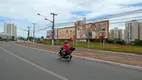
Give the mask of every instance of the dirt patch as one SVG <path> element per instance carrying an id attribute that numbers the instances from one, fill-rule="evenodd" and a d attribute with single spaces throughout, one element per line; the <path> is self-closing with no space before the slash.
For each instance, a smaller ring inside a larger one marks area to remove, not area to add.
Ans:
<path id="1" fill-rule="evenodd" d="M 133 65 L 140 66 L 142 67 L 142 61 L 141 60 L 129 59 L 124 58 L 126 59 L 112 56 L 105 56 L 94 54 L 83 53 L 73 52 L 73 55 L 84 57 L 94 58 L 108 61 L 116 62 L 120 63 Z M 57 52 L 60 50 L 51 48 L 46 48 L 43 46 L 32 46 L 32 47 L 45 50 L 53 51 Z M 31 43 L 25 44 L 27 43 L 22 44 L 24 43 L 16 43 L 24 46 L 26 46 L 30 47 L 29 44 Z"/>

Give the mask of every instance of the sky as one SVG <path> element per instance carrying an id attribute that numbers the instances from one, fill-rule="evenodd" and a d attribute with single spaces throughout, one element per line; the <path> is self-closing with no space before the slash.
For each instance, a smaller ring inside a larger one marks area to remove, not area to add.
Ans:
<path id="1" fill-rule="evenodd" d="M 24 34 L 28 34 L 22 30 L 27 30 L 27 27 L 31 27 L 31 31 L 33 28 L 33 24 L 31 23 L 36 23 L 36 36 L 44 36 L 46 35 L 46 31 L 47 29 L 51 29 L 51 24 L 49 21 L 45 21 L 43 17 L 36 14 L 39 13 L 50 20 L 52 20 L 52 15 L 49 14 L 52 12 L 58 14 L 55 18 L 55 28 L 67 27 L 68 26 L 74 25 L 74 22 L 78 20 L 82 20 L 84 16 L 85 18 L 86 16 L 87 22 L 94 22 L 104 20 L 110 20 L 110 29 L 114 28 L 115 27 L 120 27 L 118 28 L 123 29 L 125 28 L 125 24 L 123 23 L 119 23 L 119 24 L 116 22 L 130 21 L 128 20 L 138 19 L 142 19 L 142 0 L 0 0 L 0 32 L 3 32 L 3 29 L 4 23 L 14 23 L 17 27 L 17 34 L 21 36 Z"/>

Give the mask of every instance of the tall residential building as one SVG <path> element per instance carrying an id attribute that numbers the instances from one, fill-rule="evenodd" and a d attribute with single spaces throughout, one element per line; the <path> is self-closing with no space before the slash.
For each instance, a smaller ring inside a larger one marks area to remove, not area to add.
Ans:
<path id="1" fill-rule="evenodd" d="M 114 30 L 112 28 L 110 31 L 110 39 L 113 40 L 114 40 Z"/>
<path id="2" fill-rule="evenodd" d="M 119 30 L 116 26 L 114 29 L 114 37 L 115 39 L 119 39 Z"/>
<path id="3" fill-rule="evenodd" d="M 142 22 L 139 22 L 139 40 L 142 40 Z"/>
<path id="4" fill-rule="evenodd" d="M 123 37 L 125 37 L 124 33 L 124 29 L 119 29 L 119 38 L 120 40 L 124 40 L 125 38 Z"/>
<path id="5" fill-rule="evenodd" d="M 124 29 L 118 29 L 116 26 L 115 28 L 110 30 L 110 39 L 112 40 L 116 39 L 117 40 L 124 40 L 125 35 L 124 34 Z"/>
<path id="6" fill-rule="evenodd" d="M 134 20 L 132 21 L 130 21 L 125 24 L 125 39 L 127 43 L 131 43 L 129 42 L 136 40 L 134 39 L 139 39 L 138 32 L 139 34 L 138 29 L 138 22 Z"/>
<path id="7" fill-rule="evenodd" d="M 16 38 L 17 34 L 17 29 L 15 25 L 13 24 L 15 23 L 11 24 L 7 23 L 9 24 L 5 23 L 4 26 L 4 33 L 9 34 L 12 36 L 15 36 Z"/>
<path id="8" fill-rule="evenodd" d="M 113 40 L 115 39 L 120 40 L 120 33 L 118 28 L 116 26 L 115 28 L 110 30 L 110 39 Z"/>

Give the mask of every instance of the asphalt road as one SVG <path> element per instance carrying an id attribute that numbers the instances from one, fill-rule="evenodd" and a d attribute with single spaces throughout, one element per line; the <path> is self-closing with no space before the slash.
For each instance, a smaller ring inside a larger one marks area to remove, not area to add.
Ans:
<path id="1" fill-rule="evenodd" d="M 100 55 L 107 56 L 111 56 L 118 57 L 122 58 L 129 59 L 142 60 L 142 55 L 135 55 L 123 54 L 119 54 L 121 53 L 117 54 L 113 52 L 112 53 L 108 52 L 104 52 L 93 50 L 86 50 L 80 49 L 76 49 L 75 52 L 84 53 L 84 52 L 87 53 Z M 32 47 L 35 46 L 39 46 L 49 48 L 53 47 L 52 46 L 40 44 L 30 44 L 28 45 Z M 60 49 L 60 47 L 59 46 L 55 46 L 52 48 L 56 49 Z M 20 42 L 24 44 L 26 43 L 22 42 Z"/>
<path id="2" fill-rule="evenodd" d="M 26 47 L 22 47 L 9 42 L 0 42 L 0 80 L 142 80 L 142 71 L 135 70 L 121 67 L 97 62 L 93 61 L 84 60 L 76 58 L 72 58 L 74 59 L 70 62 L 67 62 L 63 60 L 62 61 L 57 59 L 57 55 L 52 53 L 53 54 L 48 53 L 44 51 L 37 50 Z"/>

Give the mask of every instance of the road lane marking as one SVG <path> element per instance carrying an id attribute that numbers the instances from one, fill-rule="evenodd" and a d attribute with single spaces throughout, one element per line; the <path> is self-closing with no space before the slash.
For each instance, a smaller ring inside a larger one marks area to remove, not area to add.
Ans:
<path id="1" fill-rule="evenodd" d="M 38 65 L 27 60 L 9 51 L 1 47 L 0 48 L 1 49 L 13 56 L 31 65 L 43 71 L 56 77 L 62 80 L 70 80 L 60 75 L 53 72 L 42 67 Z"/>

